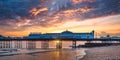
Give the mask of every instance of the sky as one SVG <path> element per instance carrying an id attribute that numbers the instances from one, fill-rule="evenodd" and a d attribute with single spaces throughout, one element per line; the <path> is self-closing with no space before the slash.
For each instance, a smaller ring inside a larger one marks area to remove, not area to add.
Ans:
<path id="1" fill-rule="evenodd" d="M 6 36 L 26 36 L 31 32 L 51 33 L 61 32 L 67 30 L 74 32 L 90 32 L 94 29 L 97 36 L 101 36 L 109 34 L 113 36 L 120 36 L 120 0 L 0 0 L 0 34 Z"/>

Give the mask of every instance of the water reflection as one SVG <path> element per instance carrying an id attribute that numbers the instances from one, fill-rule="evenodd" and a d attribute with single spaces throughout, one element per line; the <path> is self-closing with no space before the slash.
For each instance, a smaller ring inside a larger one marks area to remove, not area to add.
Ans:
<path id="1" fill-rule="evenodd" d="M 0 57 L 0 60 L 74 60 L 76 57 L 76 51 L 72 50 L 65 50 L 61 51 L 57 51 L 44 53 L 38 53 L 34 55 L 29 54 L 28 56 L 28 54 L 26 55 L 27 54 L 20 55 L 8 56 Z M 80 49 L 79 51 L 81 51 Z"/>

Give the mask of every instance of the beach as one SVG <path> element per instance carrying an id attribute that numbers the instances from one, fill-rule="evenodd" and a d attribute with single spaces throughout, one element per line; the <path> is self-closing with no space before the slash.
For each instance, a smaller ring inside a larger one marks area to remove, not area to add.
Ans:
<path id="1" fill-rule="evenodd" d="M 54 50 L 50 51 L 52 50 L 48 51 L 50 50 L 39 50 L 27 51 L 29 50 L 25 51 L 25 50 L 18 53 L 19 54 L 13 54 L 15 55 L 11 54 L 13 55 L 7 54 L 5 54 L 0 56 L 0 60 L 79 60 L 75 57 L 78 56 L 78 58 L 82 58 L 84 55 L 83 51 L 84 53 L 84 49 L 80 49 L 82 48 L 78 49 L 68 49 L 56 50 L 52 51 Z"/>
<path id="2" fill-rule="evenodd" d="M 52 59 L 57 60 L 120 60 L 120 45 L 116 45 L 118 46 L 108 46 L 100 47 L 86 48 L 70 49 L 54 50 L 55 49 L 50 50 L 52 49 L 48 50 L 40 50 L 42 49 L 28 50 L 24 49 L 16 51 L 16 52 L 14 51 L 9 53 L 4 51 L 1 51 L 2 54 L 0 54 L 0 60 L 10 60 L 8 59 L 13 60 L 17 60 L 15 59 L 20 60 L 31 60 L 28 58 L 32 58 L 32 60 L 41 60 L 39 59 L 46 60 L 54 60 Z"/>
<path id="3" fill-rule="evenodd" d="M 86 55 L 81 59 L 79 60 L 120 60 L 120 45 L 116 46 L 112 46 L 98 47 L 92 48 L 88 48 L 88 50 L 86 50 Z"/>

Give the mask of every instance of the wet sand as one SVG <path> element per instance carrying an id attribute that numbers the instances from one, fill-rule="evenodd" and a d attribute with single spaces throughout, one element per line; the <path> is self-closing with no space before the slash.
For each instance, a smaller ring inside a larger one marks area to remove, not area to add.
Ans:
<path id="1" fill-rule="evenodd" d="M 91 48 L 86 51 L 86 55 L 81 59 L 79 60 L 120 60 L 120 45 L 118 46 L 111 46 L 101 47 Z"/>
<path id="2" fill-rule="evenodd" d="M 78 56 L 78 58 L 81 58 L 86 54 L 84 54 L 84 49 L 81 48 L 80 49 L 61 49 L 61 50 L 57 50 L 55 49 L 55 51 L 50 51 L 50 52 L 39 52 L 38 50 L 30 51 L 30 53 L 28 53 L 29 51 L 28 52 L 26 52 L 26 50 L 24 52 L 22 52 L 23 54 L 18 54 L 18 55 L 7 55 L 7 56 L 0 56 L 0 60 L 79 60 L 75 57 Z M 24 52 L 25 52 L 25 53 Z M 26 54 L 27 53 L 27 54 Z"/>

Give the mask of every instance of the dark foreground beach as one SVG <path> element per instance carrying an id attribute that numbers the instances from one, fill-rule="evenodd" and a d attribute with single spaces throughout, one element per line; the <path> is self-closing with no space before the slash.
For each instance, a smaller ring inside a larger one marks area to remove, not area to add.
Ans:
<path id="1" fill-rule="evenodd" d="M 120 60 L 120 45 L 116 46 L 112 46 L 98 47 L 83 49 L 85 48 L 74 49 L 70 50 L 72 49 L 64 49 L 60 50 L 56 51 L 58 50 L 53 51 L 45 50 L 29 50 L 31 51 L 27 50 L 25 50 L 17 51 L 21 54 L 13 55 L 0 56 L 0 60 Z M 86 53 L 84 52 L 85 50 L 86 52 Z"/>
<path id="2" fill-rule="evenodd" d="M 78 58 L 82 58 L 85 54 L 84 53 L 85 50 L 81 48 L 79 49 L 69 49 L 55 50 L 53 52 L 53 49 L 49 50 L 51 51 L 47 50 L 49 51 L 45 50 L 38 50 L 40 49 L 36 50 L 28 50 L 24 49 L 26 50 L 22 49 L 22 51 L 18 51 L 19 53 L 14 55 L 12 54 L 13 55 L 7 54 L 9 55 L 5 54 L 4 56 L 0 56 L 0 60 L 80 60 Z M 77 55 L 79 57 L 77 58 L 76 58 Z"/>
<path id="3" fill-rule="evenodd" d="M 79 60 L 120 60 L 120 45 L 116 46 L 112 46 L 102 47 L 91 48 L 86 51 L 86 56 L 85 56 L 81 59 Z"/>

